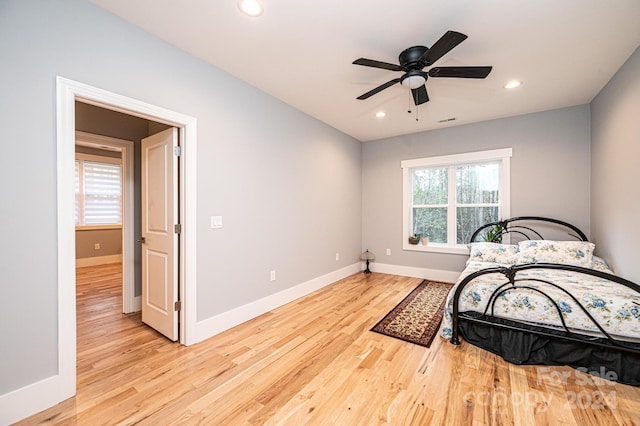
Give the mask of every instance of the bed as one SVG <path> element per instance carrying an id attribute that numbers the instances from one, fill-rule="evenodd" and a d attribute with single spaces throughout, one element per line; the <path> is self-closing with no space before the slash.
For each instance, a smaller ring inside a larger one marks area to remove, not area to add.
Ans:
<path id="1" fill-rule="evenodd" d="M 614 274 L 603 259 L 593 255 L 595 247 L 577 227 L 562 221 L 550 218 L 526 216 L 489 223 L 476 230 L 469 245 L 470 256 L 466 267 L 447 297 L 440 336 L 459 346 L 461 337 L 467 342 L 499 355 L 513 364 L 546 365 L 567 365 L 599 377 L 636 386 L 640 385 L 640 286 Z M 565 239 L 545 240 L 537 229 L 539 225 L 557 234 L 562 228 Z"/>

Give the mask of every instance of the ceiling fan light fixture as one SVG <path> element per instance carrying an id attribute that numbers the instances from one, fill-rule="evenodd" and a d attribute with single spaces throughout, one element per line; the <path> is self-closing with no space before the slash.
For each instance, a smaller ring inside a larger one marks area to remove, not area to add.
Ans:
<path id="1" fill-rule="evenodd" d="M 263 7 L 261 3 L 257 0 L 238 0 L 238 7 L 241 11 L 244 14 L 251 17 L 257 17 L 263 14 Z"/>
<path id="2" fill-rule="evenodd" d="M 522 82 L 520 81 L 511 81 L 507 83 L 504 86 L 505 89 L 513 89 L 518 87 L 521 86 Z"/>
<path id="3" fill-rule="evenodd" d="M 402 85 L 409 88 L 410 89 L 415 89 L 425 84 L 426 80 L 425 76 L 419 75 L 410 75 L 412 76 L 408 76 L 401 81 Z"/>
<path id="4" fill-rule="evenodd" d="M 378 118 L 384 118 L 386 115 L 385 111 L 379 111 L 377 112 L 376 112 L 375 116 Z"/>

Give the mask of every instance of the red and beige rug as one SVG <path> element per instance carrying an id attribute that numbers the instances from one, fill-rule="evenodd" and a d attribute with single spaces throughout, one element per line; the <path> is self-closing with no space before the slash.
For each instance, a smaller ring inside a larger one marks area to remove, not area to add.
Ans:
<path id="1" fill-rule="evenodd" d="M 372 331 L 424 346 L 428 348 L 437 332 L 443 316 L 444 307 L 447 295 L 453 285 L 452 283 L 425 280 L 370 330 Z"/>

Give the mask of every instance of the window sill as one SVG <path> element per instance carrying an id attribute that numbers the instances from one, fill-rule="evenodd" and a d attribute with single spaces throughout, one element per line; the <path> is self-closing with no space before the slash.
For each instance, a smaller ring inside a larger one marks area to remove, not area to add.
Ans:
<path id="1" fill-rule="evenodd" d="M 123 229 L 121 224 L 117 224 L 115 225 L 78 225 L 75 227 L 77 232 L 78 231 L 82 231 L 101 230 Z"/>
<path id="2" fill-rule="evenodd" d="M 430 243 L 426 245 L 419 244 L 415 245 L 405 242 L 403 245 L 403 250 L 411 251 L 426 252 L 442 253 L 464 255 L 469 256 L 469 251 L 466 245 L 448 245 L 444 244 Z"/>

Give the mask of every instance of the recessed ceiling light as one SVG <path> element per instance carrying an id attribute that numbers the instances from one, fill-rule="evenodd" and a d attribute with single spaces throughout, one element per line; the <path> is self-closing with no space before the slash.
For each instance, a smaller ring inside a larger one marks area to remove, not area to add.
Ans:
<path id="1" fill-rule="evenodd" d="M 386 116 L 386 113 L 383 111 L 379 111 L 375 114 L 377 118 L 382 118 Z"/>
<path id="2" fill-rule="evenodd" d="M 238 0 L 238 6 L 241 11 L 246 15 L 251 17 L 255 17 L 260 16 L 263 12 L 263 8 L 261 4 L 258 0 Z"/>
<path id="3" fill-rule="evenodd" d="M 504 85 L 504 88 L 509 89 L 511 89 L 519 87 L 522 83 L 523 82 L 517 81 L 511 81 Z"/>

